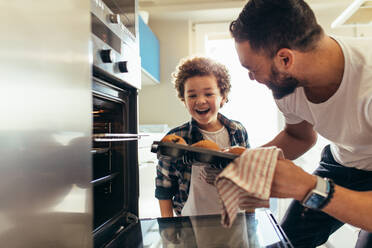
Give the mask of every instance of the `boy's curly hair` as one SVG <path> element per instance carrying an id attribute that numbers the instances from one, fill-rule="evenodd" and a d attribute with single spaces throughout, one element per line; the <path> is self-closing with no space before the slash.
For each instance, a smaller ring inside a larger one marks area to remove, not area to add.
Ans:
<path id="1" fill-rule="evenodd" d="M 181 61 L 176 70 L 172 75 L 174 80 L 175 87 L 178 93 L 178 96 L 183 102 L 184 98 L 184 93 L 185 87 L 184 87 L 186 80 L 192 77 L 197 76 L 210 76 L 212 75 L 216 78 L 218 87 L 220 90 L 221 96 L 225 97 L 226 101 L 229 99 L 227 97 L 231 87 L 230 81 L 230 77 L 229 73 L 227 69 L 224 65 L 217 62 L 211 59 L 203 57 L 195 57 Z"/>

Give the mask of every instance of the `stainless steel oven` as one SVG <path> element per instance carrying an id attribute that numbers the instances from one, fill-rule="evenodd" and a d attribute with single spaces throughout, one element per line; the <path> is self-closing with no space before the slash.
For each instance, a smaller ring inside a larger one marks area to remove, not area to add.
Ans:
<path id="1" fill-rule="evenodd" d="M 93 177 L 91 182 L 93 190 L 93 234 L 95 247 L 110 247 L 117 237 L 121 236 L 138 222 L 138 196 L 139 192 L 138 177 L 138 131 L 137 106 L 138 90 L 140 86 L 140 63 L 136 30 L 135 10 L 135 1 L 123 3 L 123 1 L 108 0 L 104 1 L 91 0 L 91 12 L 92 32 L 91 36 L 93 56 L 92 94 L 92 115 L 93 119 L 92 126 L 92 165 Z M 116 6 L 115 13 L 112 6 Z"/>
<path id="2" fill-rule="evenodd" d="M 106 79 L 120 87 L 127 87 L 139 89 L 141 85 L 140 76 L 141 78 L 141 69 L 139 53 L 138 33 L 136 12 L 137 11 L 136 0 L 91 0 L 91 27 L 92 32 L 91 36 L 93 53 L 93 63 L 95 71 L 99 74 L 104 74 Z M 115 13 L 107 6 L 116 6 Z"/>

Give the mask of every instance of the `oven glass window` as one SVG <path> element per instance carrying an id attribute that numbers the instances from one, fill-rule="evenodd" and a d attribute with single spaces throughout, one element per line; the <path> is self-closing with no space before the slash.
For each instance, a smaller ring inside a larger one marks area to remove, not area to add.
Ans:
<path id="1" fill-rule="evenodd" d="M 94 230 L 118 214 L 125 207 L 125 184 L 124 179 L 126 176 L 125 171 L 128 161 L 126 161 L 126 142 L 97 142 L 93 141 L 93 146 L 92 150 L 93 158 L 93 165 L 94 209 Z M 110 134 L 126 133 L 128 128 L 126 116 L 127 116 L 126 106 L 125 102 L 120 102 L 105 96 L 93 95 L 93 134 Z"/>

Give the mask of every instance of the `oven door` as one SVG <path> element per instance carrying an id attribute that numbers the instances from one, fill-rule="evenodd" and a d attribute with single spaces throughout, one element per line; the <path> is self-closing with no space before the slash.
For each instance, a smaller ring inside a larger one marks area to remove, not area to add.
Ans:
<path id="1" fill-rule="evenodd" d="M 92 82 L 93 102 L 93 139 L 92 143 L 93 169 L 93 178 L 92 182 L 94 199 L 93 204 L 94 209 L 93 232 L 95 241 L 95 247 L 101 247 L 106 245 L 115 238 L 115 236 L 129 228 L 133 224 L 137 222 L 138 210 L 138 164 L 137 141 L 140 137 L 137 133 L 136 102 L 132 101 L 137 92 L 129 88 L 117 87 L 100 78 L 94 77 Z"/>

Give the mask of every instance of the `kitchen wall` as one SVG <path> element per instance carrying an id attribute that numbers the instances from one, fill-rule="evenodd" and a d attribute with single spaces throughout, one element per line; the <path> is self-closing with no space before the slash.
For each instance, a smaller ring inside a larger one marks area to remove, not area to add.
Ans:
<path id="1" fill-rule="evenodd" d="M 140 124 L 167 124 L 171 127 L 174 127 L 184 122 L 189 120 L 188 114 L 183 104 L 178 98 L 171 79 L 171 74 L 175 69 L 180 59 L 186 56 L 189 56 L 189 47 L 191 36 L 190 22 L 181 20 L 176 21 L 162 20 L 158 20 L 152 21 L 150 18 L 149 25 L 159 40 L 160 48 L 160 84 L 154 85 L 149 85 L 142 88 L 139 94 L 139 118 Z"/>

